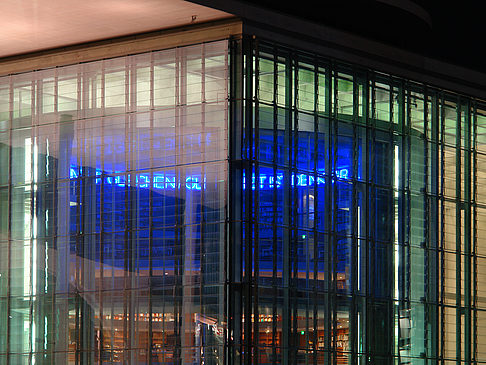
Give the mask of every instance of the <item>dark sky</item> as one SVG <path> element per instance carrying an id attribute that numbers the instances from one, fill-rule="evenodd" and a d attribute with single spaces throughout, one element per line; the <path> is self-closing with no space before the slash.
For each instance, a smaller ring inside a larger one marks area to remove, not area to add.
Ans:
<path id="1" fill-rule="evenodd" d="M 483 1 L 446 1 L 440 6 L 440 2 L 431 0 L 430 4 L 438 4 L 435 7 L 430 5 L 428 10 L 431 15 L 433 23 L 432 28 L 432 54 L 451 62 L 480 70 L 486 73 L 486 64 L 485 60 L 486 46 L 486 30 L 484 18 L 484 7 L 479 5 Z"/>
<path id="2" fill-rule="evenodd" d="M 465 0 L 460 1 L 412 0 L 421 5 L 429 14 L 432 20 L 432 28 L 419 18 L 408 13 L 375 0 L 326 0 L 316 1 L 302 0 L 289 2 L 270 0 L 246 0 L 245 2 L 261 6 L 268 7 L 281 12 L 356 33 L 447 62 L 486 72 L 486 14 L 484 7 L 480 6 L 481 1 Z"/>

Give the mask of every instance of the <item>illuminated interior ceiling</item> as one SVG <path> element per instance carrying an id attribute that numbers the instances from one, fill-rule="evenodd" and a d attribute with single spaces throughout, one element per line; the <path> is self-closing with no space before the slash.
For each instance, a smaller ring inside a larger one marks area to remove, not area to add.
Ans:
<path id="1" fill-rule="evenodd" d="M 0 11 L 3 21 L 0 30 L 0 57 L 10 56 L 104 39 L 133 34 L 216 20 L 231 17 L 231 14 L 181 0 L 30 0 L 2 0 L 0 4 Z"/>

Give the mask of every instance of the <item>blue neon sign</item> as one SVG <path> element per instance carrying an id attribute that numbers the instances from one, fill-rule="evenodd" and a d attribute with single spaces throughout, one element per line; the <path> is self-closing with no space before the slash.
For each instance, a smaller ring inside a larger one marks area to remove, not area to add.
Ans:
<path id="1" fill-rule="evenodd" d="M 151 174 L 147 174 L 141 173 L 136 175 L 136 186 L 142 188 L 152 188 L 158 190 L 173 189 L 181 189 L 181 182 L 177 179 L 175 173 L 152 173 L 152 182 L 151 179 Z M 284 176 L 283 172 L 278 172 L 274 174 L 259 173 L 258 179 L 253 172 L 252 179 L 252 189 L 255 190 L 257 185 L 263 190 L 268 189 L 279 188 L 283 186 Z M 322 176 L 317 176 L 301 173 L 296 174 L 292 173 L 290 180 L 291 186 L 306 187 L 325 184 L 325 178 Z M 130 175 L 121 175 L 110 176 L 108 175 L 102 176 L 102 170 L 96 168 L 95 173 L 95 184 L 101 184 L 103 177 L 105 185 L 115 185 L 121 187 L 130 186 Z M 205 175 L 201 180 L 201 175 L 186 176 L 184 185 L 187 190 L 194 190 L 199 191 L 206 188 L 206 179 Z M 336 177 L 345 180 L 349 179 L 349 171 L 346 167 L 336 170 Z M 79 177 L 76 167 L 70 167 L 70 179 L 74 180 Z M 246 181 L 244 173 L 243 176 L 243 189 L 246 189 Z"/>
<path id="2" fill-rule="evenodd" d="M 258 179 L 253 172 L 252 177 L 252 190 L 256 190 L 256 186 L 258 183 L 259 188 L 263 190 L 268 189 L 278 188 L 282 187 L 284 178 L 283 172 L 278 172 L 276 175 L 272 174 L 271 175 L 260 173 Z M 321 176 L 316 177 L 313 175 L 301 173 L 296 174 L 292 173 L 290 179 L 291 186 L 306 187 L 317 185 L 325 185 L 325 177 Z M 336 178 L 348 180 L 349 176 L 349 171 L 347 168 L 343 168 L 336 171 Z M 246 183 L 245 174 L 243 174 L 243 189 L 246 189 Z"/>

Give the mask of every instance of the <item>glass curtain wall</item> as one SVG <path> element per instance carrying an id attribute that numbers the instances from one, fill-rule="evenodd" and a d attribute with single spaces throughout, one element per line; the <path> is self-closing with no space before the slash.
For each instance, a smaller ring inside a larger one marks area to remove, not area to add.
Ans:
<path id="1" fill-rule="evenodd" d="M 486 363 L 486 136 L 486 104 L 472 98 L 253 39 L 216 42 L 7 76 L 0 78 L 0 364 L 93 364 L 97 363 L 184 364 L 429 364 Z"/>
<path id="2" fill-rule="evenodd" d="M 235 242 L 230 248 L 231 267 L 229 273 L 232 283 L 229 305 L 232 320 L 229 324 L 230 363 L 289 364 L 440 364 L 486 362 L 486 297 L 481 287 L 486 287 L 485 235 L 481 233 L 486 222 L 485 197 L 486 185 L 486 108 L 479 101 L 417 83 L 355 67 L 255 39 L 243 39 L 233 45 L 231 143 L 231 234 Z"/>
<path id="3" fill-rule="evenodd" d="M 0 364 L 139 364 L 196 363 L 217 364 L 223 361 L 223 340 L 225 331 L 224 260 L 225 221 L 227 201 L 226 186 L 228 147 L 228 41 L 216 42 L 7 76 L 0 79 Z"/>

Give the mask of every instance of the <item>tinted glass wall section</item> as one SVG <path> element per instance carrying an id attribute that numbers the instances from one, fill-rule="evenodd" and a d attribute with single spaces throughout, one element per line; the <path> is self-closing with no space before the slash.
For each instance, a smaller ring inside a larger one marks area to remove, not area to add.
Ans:
<path id="1" fill-rule="evenodd" d="M 227 159 L 228 43 L 217 42 L 2 77 L 0 85 L 0 364 L 186 363 L 220 363 L 222 359 L 224 322 L 224 254 Z"/>
<path id="2" fill-rule="evenodd" d="M 257 40 L 235 42 L 232 81 L 232 195 L 232 237 L 240 237 L 230 249 L 232 286 L 230 298 L 230 342 L 234 348 L 229 354 L 234 362 L 270 364 L 408 364 L 485 362 L 485 300 L 481 287 L 486 285 L 481 253 L 485 244 L 481 228 L 486 222 L 482 198 L 484 187 L 482 167 L 486 121 L 483 103 L 476 100 L 410 81 L 374 72 Z"/>

